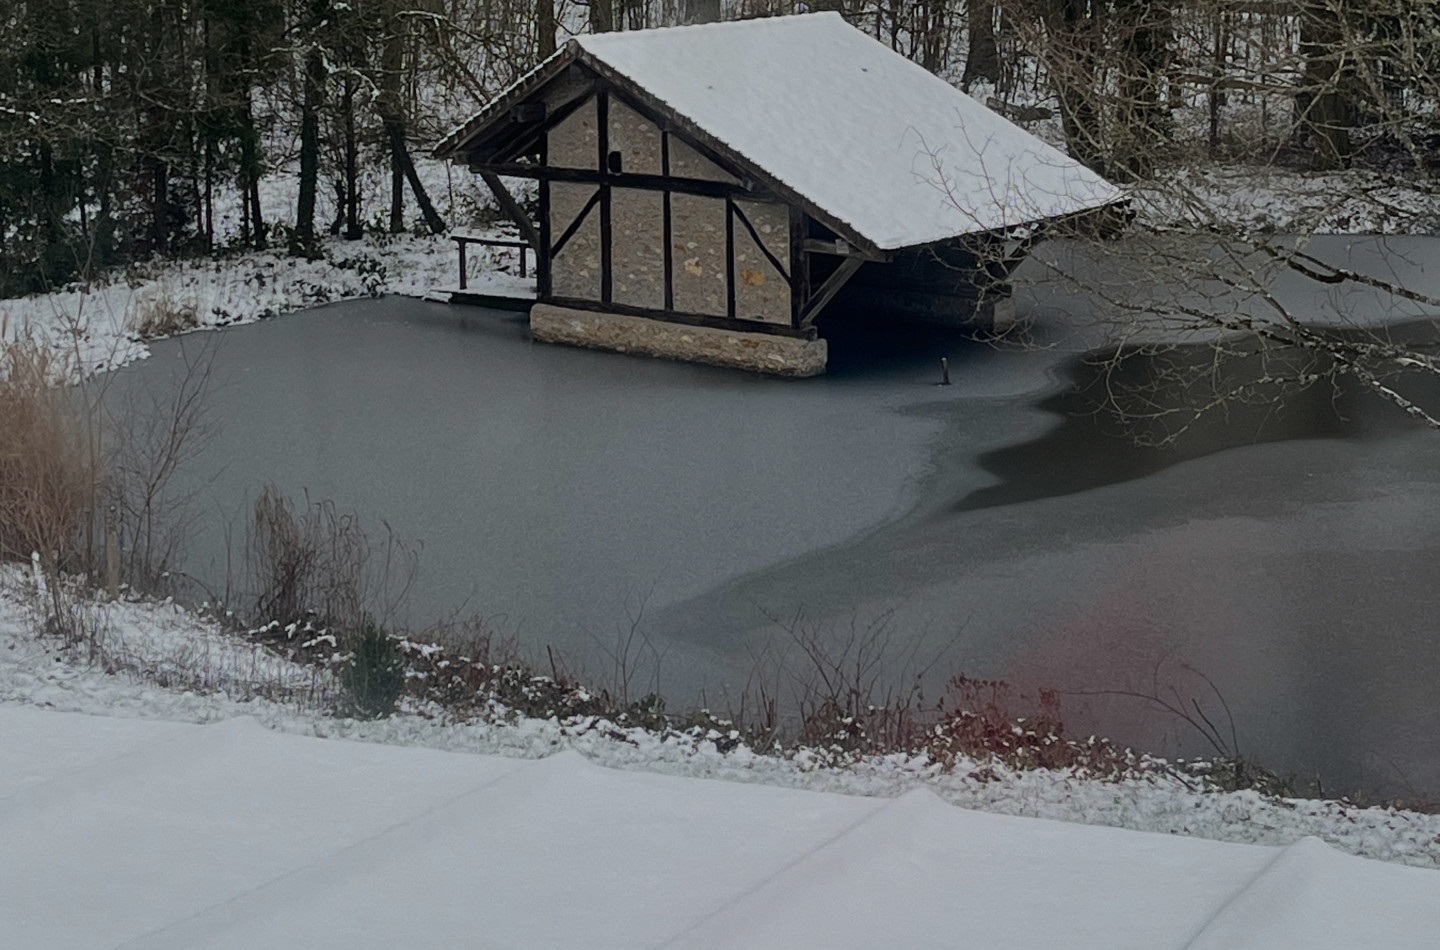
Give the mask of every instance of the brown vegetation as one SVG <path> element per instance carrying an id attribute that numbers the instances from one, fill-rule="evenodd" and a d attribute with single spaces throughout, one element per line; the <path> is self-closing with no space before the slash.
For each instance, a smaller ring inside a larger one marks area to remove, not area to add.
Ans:
<path id="1" fill-rule="evenodd" d="M 28 560 L 36 554 L 48 570 L 75 570 L 87 560 L 86 534 L 96 501 L 103 489 L 102 463 L 92 451 L 84 405 L 71 390 L 51 385 L 57 359 L 41 347 L 29 344 L 13 344 L 0 349 L 0 560 Z"/>

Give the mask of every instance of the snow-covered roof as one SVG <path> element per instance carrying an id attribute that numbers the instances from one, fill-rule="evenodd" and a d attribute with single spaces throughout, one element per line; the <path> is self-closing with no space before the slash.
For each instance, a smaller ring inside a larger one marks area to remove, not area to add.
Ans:
<path id="1" fill-rule="evenodd" d="M 1283 847 L 1232 844 L 975 812 L 951 806 L 920 788 L 891 800 L 605 769 L 569 752 L 534 761 L 277 734 L 246 718 L 205 726 L 0 707 L 0 946 L 36 950 L 132 947 L 237 950 L 495 947 L 751 950 L 762 948 L 1072 948 L 1076 950 L 1430 948 L 1440 932 L 1440 872 L 1345 856 L 1311 837 Z"/>
<path id="2" fill-rule="evenodd" d="M 1120 200 L 1122 191 L 1077 162 L 845 22 L 836 12 L 670 28 L 580 36 L 511 90 L 522 94 L 557 62 L 573 56 L 642 93 L 682 119 L 717 146 L 749 163 L 759 174 L 885 251 L 1069 215 Z M 453 152 L 477 129 L 475 119 L 448 137 L 439 150 Z"/>

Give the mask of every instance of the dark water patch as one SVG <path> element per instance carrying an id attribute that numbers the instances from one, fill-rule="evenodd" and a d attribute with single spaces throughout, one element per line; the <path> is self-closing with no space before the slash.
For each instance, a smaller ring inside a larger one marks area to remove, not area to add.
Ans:
<path id="1" fill-rule="evenodd" d="M 948 359 L 952 376 L 961 376 L 966 369 L 993 356 L 993 347 L 985 334 L 977 329 L 888 319 L 871 314 L 842 313 L 823 318 L 817 325 L 828 346 L 827 376 L 833 379 L 888 375 L 897 372 L 913 374 L 916 379 L 938 384 L 941 380 L 941 358 Z"/>
<path id="2" fill-rule="evenodd" d="M 969 511 L 1063 496 L 1150 476 L 1181 463 L 1240 447 L 1307 439 L 1375 439 L 1414 429 L 1418 423 L 1355 376 L 1337 371 L 1333 357 L 1248 339 L 1223 343 L 1195 343 L 1090 354 L 1069 360 L 1060 371 L 1069 384 L 1037 405 L 1039 409 L 1060 417 L 1061 423 L 1032 440 L 981 454 L 978 464 L 1003 482 L 969 492 L 954 508 Z M 1400 367 L 1382 381 L 1403 399 L 1440 414 L 1440 377 L 1416 367 Z M 1418 353 L 1433 354 L 1440 343 L 1440 331 L 1432 322 L 1417 322 L 1380 330 L 1386 343 L 1402 345 Z M 1335 330 L 1327 338 L 1351 346 L 1373 340 L 1375 331 Z"/>

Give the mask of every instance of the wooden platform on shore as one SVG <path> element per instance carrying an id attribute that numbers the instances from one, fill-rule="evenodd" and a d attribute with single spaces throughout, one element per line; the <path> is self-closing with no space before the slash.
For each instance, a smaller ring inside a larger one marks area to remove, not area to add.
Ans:
<path id="1" fill-rule="evenodd" d="M 457 286 L 450 286 L 435 288 L 425 295 L 428 300 L 458 305 L 477 306 L 527 313 L 536 302 L 536 290 L 534 278 L 519 278 L 512 275 L 498 273 L 468 281 L 468 286 L 462 289 Z"/>

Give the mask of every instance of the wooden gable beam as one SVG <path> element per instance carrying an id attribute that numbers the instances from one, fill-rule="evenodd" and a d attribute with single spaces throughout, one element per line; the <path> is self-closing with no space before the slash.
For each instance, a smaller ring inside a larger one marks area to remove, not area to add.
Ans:
<path id="1" fill-rule="evenodd" d="M 495 150 L 483 163 L 489 165 L 509 163 L 522 156 L 540 143 L 541 138 L 594 98 L 594 86 L 589 86 L 580 91 L 575 97 L 552 109 L 536 124 L 522 130 L 509 142 Z M 471 160 L 470 165 L 474 168 L 477 163 Z"/>
<path id="2" fill-rule="evenodd" d="M 807 238 L 802 241 L 801 250 L 807 253 L 821 253 L 829 255 L 866 260 L 884 262 L 892 259 L 893 255 L 887 252 L 871 252 L 854 246 L 844 239 L 826 240 Z"/>
<path id="3" fill-rule="evenodd" d="M 698 179 L 678 179 L 657 175 L 577 169 L 507 163 L 482 163 L 471 166 L 472 170 L 513 177 L 563 182 L 573 182 L 656 191 L 668 191 L 712 197 L 730 197 L 755 200 L 783 201 L 765 192 L 747 190 L 744 186 Z"/>

